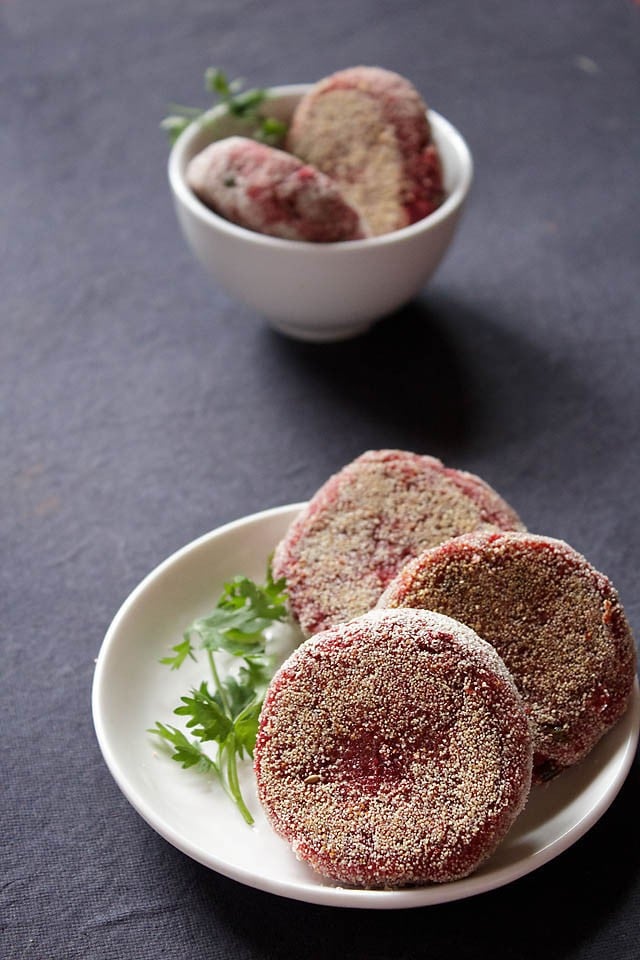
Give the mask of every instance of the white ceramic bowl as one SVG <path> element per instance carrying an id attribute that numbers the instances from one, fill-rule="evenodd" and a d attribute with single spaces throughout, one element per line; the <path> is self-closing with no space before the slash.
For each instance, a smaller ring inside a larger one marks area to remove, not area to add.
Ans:
<path id="1" fill-rule="evenodd" d="M 265 316 L 274 327 L 294 338 L 317 341 L 342 340 L 358 334 L 414 297 L 438 267 L 452 240 L 472 179 L 472 156 L 462 136 L 447 120 L 433 111 L 428 112 L 434 138 L 442 159 L 446 200 L 433 214 L 414 224 L 394 232 L 369 239 L 326 244 L 285 240 L 264 235 L 237 226 L 208 209 L 193 193 L 185 182 L 185 171 L 191 158 L 213 140 L 243 131 L 241 122 L 225 114 L 224 108 L 215 108 L 208 116 L 216 124 L 191 124 L 180 136 L 171 150 L 168 173 L 178 219 L 192 251 L 218 284 L 230 294 Z M 270 115 L 286 121 L 309 84 L 272 88 L 264 110 Z"/>

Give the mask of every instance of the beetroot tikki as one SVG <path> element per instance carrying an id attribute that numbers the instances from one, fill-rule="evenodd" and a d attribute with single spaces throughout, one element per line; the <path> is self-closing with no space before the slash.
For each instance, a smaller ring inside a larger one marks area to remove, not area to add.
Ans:
<path id="1" fill-rule="evenodd" d="M 396 73 L 377 67 L 358 66 L 340 71 L 318 82 L 303 98 L 295 110 L 287 139 L 287 149 L 329 176 L 339 185 L 347 199 L 362 212 L 374 235 L 390 232 L 422 219 L 439 207 L 444 198 L 440 158 L 432 137 L 424 101 L 410 82 Z"/>
<path id="2" fill-rule="evenodd" d="M 459 537 L 428 551 L 406 566 L 381 597 L 379 607 L 409 607 L 435 610 L 463 621 L 497 649 L 514 678 L 530 713 L 534 735 L 534 782 L 545 781 L 584 758 L 607 730 L 615 724 L 627 708 L 635 677 L 635 648 L 632 634 L 617 594 L 610 581 L 566 543 L 556 539 L 524 533 L 480 532 Z"/>
<path id="3" fill-rule="evenodd" d="M 478 528 L 524 529 L 516 513 L 490 486 L 472 474 L 446 467 L 436 458 L 399 450 L 367 451 L 328 480 L 313 497 L 276 548 L 273 564 L 275 576 L 286 578 L 290 607 L 303 630 L 308 634 L 362 614 L 374 607 L 384 589 L 405 563 L 427 549 L 447 539 Z"/>
<path id="4" fill-rule="evenodd" d="M 244 137 L 235 136 L 214 142 L 190 161 L 186 177 L 190 187 L 203 203 L 228 220 L 251 230 L 283 239 L 323 243 L 360 239 L 367 235 L 368 229 L 360 215 L 343 196 L 339 187 L 322 173 L 283 151 Z"/>
<path id="5" fill-rule="evenodd" d="M 260 801 L 274 829 L 291 844 L 296 855 L 324 875 L 340 883 L 370 888 L 393 887 L 455 880 L 471 873 L 494 851 L 525 804 L 531 781 L 532 746 L 529 722 L 520 696 L 498 653 L 466 627 L 450 618 L 422 610 L 377 610 L 312 637 L 294 652 L 273 678 L 263 706 L 255 753 L 255 767 Z"/>

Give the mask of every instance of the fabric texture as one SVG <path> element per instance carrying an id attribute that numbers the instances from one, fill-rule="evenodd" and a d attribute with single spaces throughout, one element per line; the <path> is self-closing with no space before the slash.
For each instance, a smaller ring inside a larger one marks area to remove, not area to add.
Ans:
<path id="1" fill-rule="evenodd" d="M 353 0 L 302 6 L 290 0 L 188 0 L 8 1 L 0 6 L 0 202 L 3 226 L 0 344 L 0 623 L 2 731 L 0 953 L 6 960 L 336 958 L 376 960 L 422 957 L 628 959 L 637 957 L 640 887 L 637 818 L 640 778 L 637 760 L 613 807 L 579 843 L 528 877 L 480 897 L 408 912 L 336 910 L 278 898 L 223 878 L 175 850 L 142 820 L 120 793 L 100 755 L 89 711 L 94 662 L 106 630 L 120 604 L 149 570 L 179 547 L 222 523 L 267 507 L 304 500 L 333 472 L 368 448 L 395 447 L 427 453 L 482 476 L 512 504 L 531 530 L 565 539 L 614 581 L 636 633 L 640 630 L 638 477 L 640 473 L 640 330 L 638 323 L 638 260 L 640 4 L 629 0 L 597 4 L 560 0 L 549 10 L 536 3 Z M 210 281 L 187 249 L 176 222 L 166 178 L 168 144 L 159 124 L 170 102 L 208 104 L 201 77 L 210 64 L 259 86 L 306 82 L 361 62 L 400 71 L 464 133 L 474 155 L 475 180 L 460 231 L 437 275 L 414 302 L 355 341 L 317 346 L 288 340 Z"/>

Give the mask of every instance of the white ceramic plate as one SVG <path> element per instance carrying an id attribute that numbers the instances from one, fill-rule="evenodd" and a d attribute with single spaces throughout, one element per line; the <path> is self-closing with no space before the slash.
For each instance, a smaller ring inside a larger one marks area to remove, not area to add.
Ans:
<path id="1" fill-rule="evenodd" d="M 185 771 L 165 753 L 156 738 L 145 732 L 158 720 L 176 724 L 172 711 L 188 688 L 206 677 L 205 663 L 187 663 L 175 672 L 158 663 L 194 619 L 213 610 L 224 580 L 241 573 L 263 582 L 268 556 L 302 505 L 297 504 L 265 511 L 223 526 L 181 549 L 150 573 L 124 603 L 106 634 L 95 668 L 92 701 L 94 724 L 102 754 L 116 782 L 139 814 L 164 838 L 193 859 L 246 885 L 294 899 L 333 906 L 388 909 L 424 906 L 471 896 L 507 884 L 554 858 L 586 833 L 608 808 L 625 779 L 636 750 L 640 720 L 640 699 L 637 682 L 632 706 L 621 722 L 604 738 L 585 761 L 545 787 L 534 789 L 523 814 L 492 858 L 471 877 L 451 883 L 396 891 L 369 891 L 342 888 L 325 880 L 294 858 L 287 845 L 272 832 L 258 805 L 250 762 L 241 770 L 242 789 L 256 822 L 249 828 L 216 782 L 193 771 Z M 278 640 L 283 657 L 300 638 L 285 628 Z"/>

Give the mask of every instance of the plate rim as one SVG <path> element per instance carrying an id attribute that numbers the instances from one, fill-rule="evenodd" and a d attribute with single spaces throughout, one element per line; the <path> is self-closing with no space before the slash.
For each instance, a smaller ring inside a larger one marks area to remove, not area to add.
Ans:
<path id="1" fill-rule="evenodd" d="M 478 873 L 449 883 L 394 890 L 368 890 L 329 885 L 325 885 L 257 876 L 247 869 L 219 860 L 199 848 L 162 818 L 155 815 L 146 800 L 123 772 L 106 730 L 104 677 L 109 661 L 110 652 L 123 620 L 154 581 L 188 554 L 212 540 L 223 538 L 237 529 L 291 514 L 291 520 L 307 503 L 302 501 L 261 510 L 225 523 L 197 537 L 176 550 L 150 570 L 125 598 L 108 626 L 96 658 L 91 691 L 91 708 L 94 730 L 102 756 L 112 777 L 129 803 L 149 826 L 174 847 L 205 867 L 244 885 L 288 899 L 328 906 L 365 909 L 404 909 L 435 905 L 469 897 L 502 887 L 528 874 L 554 859 L 584 836 L 607 811 L 626 779 L 634 759 L 640 734 L 640 692 L 637 675 L 629 708 L 619 722 L 628 728 L 619 748 L 621 752 L 615 775 L 595 804 L 567 831 L 535 852 L 486 874 Z"/>

